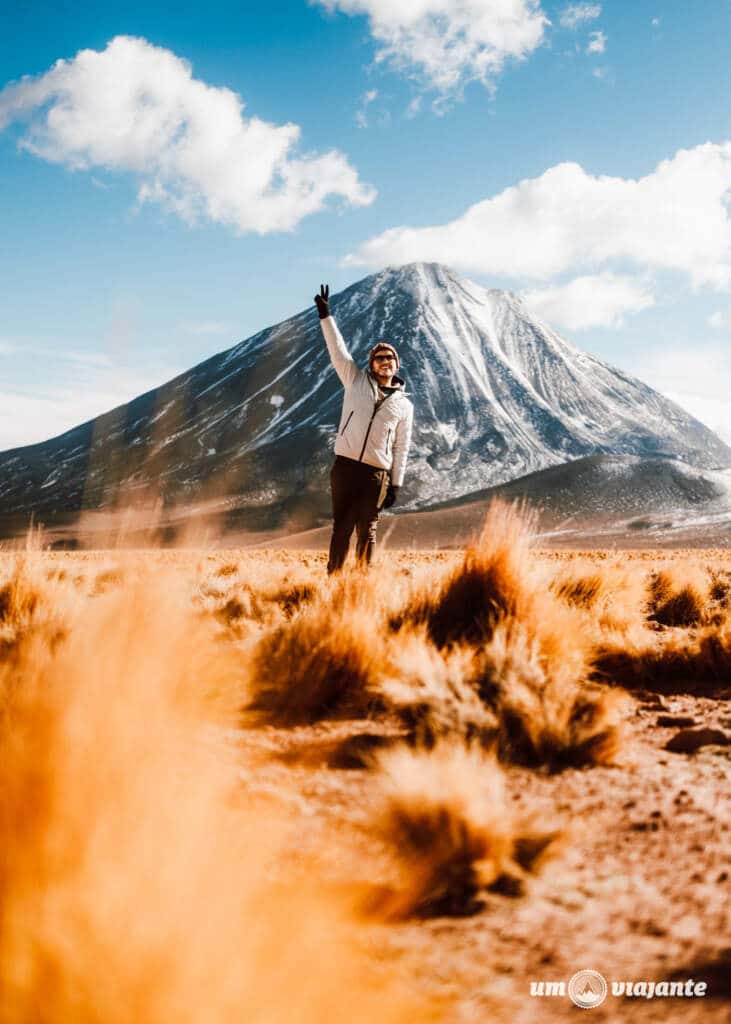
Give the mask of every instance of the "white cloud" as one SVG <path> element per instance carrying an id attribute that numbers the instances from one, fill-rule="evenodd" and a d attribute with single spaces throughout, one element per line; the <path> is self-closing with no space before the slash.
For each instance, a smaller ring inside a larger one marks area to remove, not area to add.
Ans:
<path id="1" fill-rule="evenodd" d="M 731 143 L 705 144 L 689 150 L 681 150 L 642 179 L 590 175 L 577 163 L 561 163 L 536 178 L 528 179 L 468 208 L 461 216 L 446 224 L 416 228 L 397 226 L 363 243 L 357 251 L 346 257 L 345 264 L 373 266 L 421 261 L 443 262 L 460 269 L 511 278 L 547 280 L 559 274 L 616 269 L 629 263 L 647 270 L 667 269 L 686 273 L 694 286 L 709 285 L 721 288 L 731 287 L 731 221 L 727 204 L 731 182 Z"/>
<path id="2" fill-rule="evenodd" d="M 559 19 L 561 26 L 570 30 L 574 30 L 588 21 L 597 19 L 601 14 L 601 5 L 597 3 L 572 3 L 563 9 Z"/>
<path id="3" fill-rule="evenodd" d="M 360 109 L 356 112 L 355 119 L 359 127 L 364 128 L 368 127 L 368 120 L 367 109 L 370 104 L 374 102 L 378 95 L 378 91 L 374 88 L 365 92 L 361 98 L 361 104 Z"/>
<path id="4" fill-rule="evenodd" d="M 427 86 L 443 94 L 458 92 L 468 81 L 478 81 L 490 87 L 501 72 L 507 59 L 524 59 L 541 44 L 547 19 L 541 9 L 539 0 L 312 0 L 330 11 L 339 10 L 350 15 L 368 16 L 371 34 L 379 45 L 375 61 L 383 62 L 420 80 Z"/>
<path id="5" fill-rule="evenodd" d="M 277 125 L 243 114 L 244 102 L 229 89 L 210 86 L 192 76 L 190 65 L 165 48 L 155 47 L 143 39 L 118 35 L 102 51 L 82 50 L 71 60 L 58 60 L 47 73 L 7 85 L 0 93 L 0 130 L 15 119 L 31 120 L 22 146 L 42 158 L 74 168 L 130 172 L 140 178 L 139 200 L 159 202 L 190 223 L 204 217 L 240 231 L 266 232 L 293 229 L 304 216 L 321 209 L 330 196 L 339 196 L 352 205 L 368 205 L 375 197 L 375 189 L 360 182 L 357 174 L 342 154 L 333 149 L 319 155 L 298 153 L 300 128 L 292 123 Z"/>
<path id="6" fill-rule="evenodd" d="M 0 341 L 0 356 L 12 354 L 16 351 L 16 347 L 13 344 Z"/>
<path id="7" fill-rule="evenodd" d="M 731 355 L 725 346 L 702 342 L 691 347 L 666 343 L 660 348 L 652 347 L 625 361 L 624 368 L 655 388 L 681 406 L 731 444 Z"/>
<path id="8" fill-rule="evenodd" d="M 69 391 L 40 396 L 23 394 L 12 391 L 0 390 L 0 452 L 17 447 L 42 441 L 59 434 L 101 411 L 95 403 L 91 403 L 92 412 L 86 416 L 86 407 L 89 401 L 86 395 L 74 395 Z"/>
<path id="9" fill-rule="evenodd" d="M 0 451 L 23 445 L 36 443 L 57 435 L 126 402 L 172 378 L 182 371 L 183 367 L 159 364 L 140 369 L 132 369 L 122 360 L 116 360 L 102 352 L 39 352 L 44 362 L 57 361 L 55 385 L 33 389 L 14 387 L 5 383 L 0 393 Z"/>
<path id="10" fill-rule="evenodd" d="M 590 34 L 590 39 L 586 49 L 586 54 L 598 54 L 605 53 L 607 37 L 602 31 L 595 31 Z"/>
<path id="11" fill-rule="evenodd" d="M 592 75 L 599 80 L 603 80 L 606 76 L 606 69 L 601 67 L 597 67 L 592 70 Z"/>
<path id="12" fill-rule="evenodd" d="M 731 444 L 731 399 L 726 395 L 710 395 L 683 390 L 679 391 L 665 390 L 664 394 L 717 434 L 726 444 Z"/>
<path id="13" fill-rule="evenodd" d="M 724 329 L 731 328 L 731 309 L 727 308 L 727 309 L 715 311 L 707 319 L 707 324 L 714 329 Z"/>
<path id="14" fill-rule="evenodd" d="M 635 313 L 654 305 L 654 296 L 647 286 L 629 277 L 607 273 L 578 277 L 566 284 L 527 292 L 523 295 L 527 306 L 552 325 L 574 330 L 603 326 L 621 327 L 624 314 Z"/>
<path id="15" fill-rule="evenodd" d="M 407 107 L 405 116 L 410 119 L 414 118 L 419 112 L 421 108 L 422 99 L 421 96 L 417 96 L 412 98 Z"/>
<path id="16" fill-rule="evenodd" d="M 656 28 L 660 26 L 661 22 L 661 18 L 659 17 L 653 17 L 651 22 L 653 27 Z"/>

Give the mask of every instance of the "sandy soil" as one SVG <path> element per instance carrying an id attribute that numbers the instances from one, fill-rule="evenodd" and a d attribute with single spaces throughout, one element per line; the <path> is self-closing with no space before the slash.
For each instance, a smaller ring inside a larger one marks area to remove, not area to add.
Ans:
<path id="1" fill-rule="evenodd" d="M 566 844 L 522 898 L 490 894 L 480 914 L 376 927 L 367 939 L 376 955 L 388 962 L 398 960 L 414 988 L 446 1002 L 449 1021 L 562 1021 L 582 1012 L 566 997 L 530 997 L 530 981 L 568 981 L 577 970 L 595 968 L 609 981 L 707 980 L 709 994 L 703 998 L 625 998 L 609 995 L 602 1006 L 586 1011 L 598 1021 L 731 1021 L 731 745 L 709 744 L 690 754 L 666 751 L 668 740 L 689 728 L 707 727 L 719 730 L 731 741 L 730 690 L 718 699 L 644 694 L 634 700 L 620 764 L 549 775 L 508 767 L 510 796 L 517 807 L 537 811 L 542 823 L 567 827 Z M 365 732 L 387 735 L 395 730 L 386 720 L 332 723 L 286 730 L 267 728 L 235 735 L 248 787 L 287 805 L 300 854 L 323 853 L 322 872 L 336 884 L 388 882 L 387 861 L 369 835 L 367 806 L 372 777 L 368 771 L 331 768 L 330 756 L 343 738 Z"/>
<path id="2" fill-rule="evenodd" d="M 633 696 L 619 764 L 551 774 L 506 767 L 510 798 L 518 809 L 537 814 L 542 824 L 566 828 L 564 846 L 522 897 L 488 894 L 480 912 L 468 917 L 448 917 L 363 927 L 363 942 L 374 959 L 397 969 L 411 988 L 443 1004 L 447 1021 L 555 1022 L 583 1013 L 566 996 L 536 997 L 530 994 L 531 982 L 567 982 L 579 969 L 596 969 L 609 981 L 706 980 L 709 993 L 703 998 L 627 999 L 610 994 L 600 1007 L 587 1011 L 595 1021 L 655 1021 L 731 1022 L 731 682 L 711 697 L 644 693 Z M 390 881 L 388 854 L 371 836 L 373 773 L 333 766 L 332 756 L 343 740 L 361 733 L 396 736 L 399 728 L 386 717 L 286 729 L 269 727 L 234 730 L 224 736 L 240 762 L 242 802 L 281 803 L 293 829 L 286 872 L 317 862 L 323 879 L 346 892 Z M 324 571 L 325 554 L 279 551 L 267 556 L 286 565 L 305 564 L 315 575 Z M 669 740 L 699 728 L 716 730 L 699 749 L 689 753 L 666 750 Z M 638 552 L 625 558 L 658 561 L 685 558 L 684 552 Z M 382 552 L 401 571 L 410 573 L 414 554 Z M 78 556 L 53 553 L 45 557 L 71 566 L 76 558 L 105 560 L 110 552 Z M 242 562 L 262 555 L 240 551 L 216 553 L 221 559 Z M 728 567 L 729 552 L 692 552 Z M 189 561 L 190 552 L 157 552 L 162 561 Z M 450 562 L 459 555 L 443 551 L 430 557 Z M 604 559 L 605 552 L 586 552 L 586 557 Z M 545 559 L 567 557 L 544 552 Z"/>

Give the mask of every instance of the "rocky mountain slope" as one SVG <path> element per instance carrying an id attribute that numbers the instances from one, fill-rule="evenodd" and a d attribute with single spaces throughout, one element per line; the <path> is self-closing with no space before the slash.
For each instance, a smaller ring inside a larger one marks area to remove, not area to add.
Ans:
<path id="1" fill-rule="evenodd" d="M 356 360 L 362 363 L 373 341 L 385 337 L 400 350 L 403 374 L 416 409 L 414 437 L 402 507 L 415 510 L 475 492 L 545 468 L 592 455 L 615 454 L 671 457 L 699 470 L 731 467 L 731 450 L 715 434 L 653 389 L 579 350 L 538 319 L 512 293 L 477 286 L 438 264 L 412 264 L 371 275 L 331 298 L 331 309 Z M 237 344 L 145 395 L 47 442 L 0 454 L 0 532 L 23 528 L 32 514 L 49 524 L 71 521 L 81 510 L 119 507 L 158 500 L 168 507 L 213 502 L 227 509 L 227 525 L 264 529 L 274 527 L 307 528 L 329 514 L 327 477 L 343 391 L 327 356 L 314 307 Z"/>

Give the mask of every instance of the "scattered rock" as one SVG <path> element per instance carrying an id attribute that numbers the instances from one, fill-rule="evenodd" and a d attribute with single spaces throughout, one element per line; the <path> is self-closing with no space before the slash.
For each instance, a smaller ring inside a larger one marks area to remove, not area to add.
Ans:
<path id="1" fill-rule="evenodd" d="M 731 999 L 731 946 L 704 961 L 697 961 L 683 966 L 666 977 L 671 981 L 684 981 L 688 978 L 706 982 L 707 986 L 706 1000 L 723 1000 L 727 1001 Z"/>
<path id="2" fill-rule="evenodd" d="M 689 727 L 697 725 L 696 719 L 690 716 L 676 715 L 666 715 L 658 715 L 656 724 L 661 727 Z"/>
<path id="3" fill-rule="evenodd" d="M 703 746 L 712 745 L 726 746 L 731 744 L 731 736 L 719 729 L 705 727 L 696 729 L 683 729 L 675 734 L 665 745 L 666 750 L 677 753 L 694 753 Z"/>
<path id="4" fill-rule="evenodd" d="M 646 923 L 645 928 L 645 933 L 652 936 L 661 937 L 666 936 L 668 933 L 667 928 L 655 921 L 651 920 Z"/>
<path id="5" fill-rule="evenodd" d="M 650 691 L 639 691 L 638 697 L 642 704 L 649 710 L 669 710 L 669 705 L 663 696 L 657 693 Z"/>

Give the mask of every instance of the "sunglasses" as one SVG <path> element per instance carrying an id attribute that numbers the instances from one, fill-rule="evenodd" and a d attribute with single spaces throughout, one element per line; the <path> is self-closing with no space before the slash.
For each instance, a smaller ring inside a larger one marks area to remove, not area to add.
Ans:
<path id="1" fill-rule="evenodd" d="M 380 362 L 384 361 L 387 362 L 391 362 L 395 361 L 393 355 L 375 355 L 373 358 L 373 362 Z"/>

